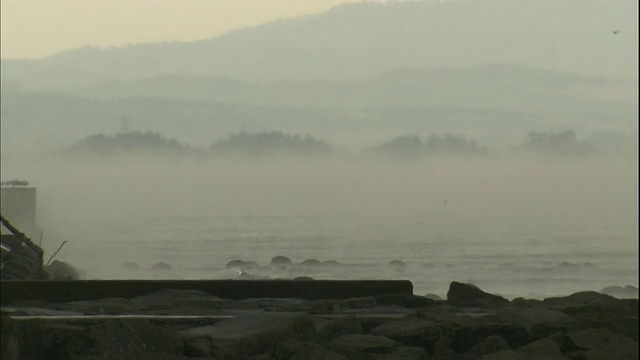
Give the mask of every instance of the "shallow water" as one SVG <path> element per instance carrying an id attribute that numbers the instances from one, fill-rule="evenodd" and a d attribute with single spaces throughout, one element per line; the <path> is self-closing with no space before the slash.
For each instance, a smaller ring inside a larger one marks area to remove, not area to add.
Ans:
<path id="1" fill-rule="evenodd" d="M 167 218 L 134 219 L 72 224 L 65 229 L 69 242 L 55 258 L 71 263 L 84 270 L 87 279 L 162 279 L 287 278 L 306 276 L 316 279 L 407 279 L 412 281 L 415 295 L 431 293 L 444 297 L 451 281 L 470 282 L 487 291 L 508 297 L 544 298 L 587 290 L 598 290 L 611 285 L 638 285 L 638 223 L 608 221 L 606 226 L 589 219 L 473 216 L 461 217 L 438 215 L 423 217 L 243 217 Z M 226 264 L 233 259 L 255 261 L 261 267 L 241 271 L 226 268 Z M 270 259 L 277 255 L 288 256 L 294 264 L 283 268 L 270 268 Z M 335 260 L 340 264 L 332 266 L 300 266 L 305 259 Z M 160 271 L 150 269 L 157 262 L 169 263 L 173 269 Z M 134 261 L 141 269 L 122 269 L 121 264 Z M 392 260 L 399 260 L 407 264 L 403 269 L 387 265 Z M 55 249 L 57 245 L 47 244 L 47 249 Z"/>

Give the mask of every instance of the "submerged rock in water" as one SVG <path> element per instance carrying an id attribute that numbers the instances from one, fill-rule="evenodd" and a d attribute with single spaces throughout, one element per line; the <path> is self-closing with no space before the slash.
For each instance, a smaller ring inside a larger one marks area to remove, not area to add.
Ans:
<path id="1" fill-rule="evenodd" d="M 301 265 L 306 266 L 317 266 L 321 265 L 321 262 L 319 260 L 315 259 L 305 259 L 301 264 Z"/>
<path id="2" fill-rule="evenodd" d="M 408 266 L 402 261 L 398 260 L 392 260 L 387 264 L 390 268 L 397 269 L 404 269 Z"/>
<path id="3" fill-rule="evenodd" d="M 293 263 L 292 262 L 288 257 L 284 256 L 276 256 L 272 258 L 270 263 L 272 267 L 273 266 L 283 266 L 290 265 Z"/>
<path id="4" fill-rule="evenodd" d="M 164 262 L 158 262 L 151 267 L 152 270 L 171 270 L 172 268 L 172 266 Z"/>
<path id="5" fill-rule="evenodd" d="M 226 266 L 227 269 L 239 269 L 241 270 L 253 268 L 258 268 L 259 266 L 256 262 L 252 261 L 247 261 L 239 260 L 235 259 L 237 260 L 232 260 L 227 263 Z"/>

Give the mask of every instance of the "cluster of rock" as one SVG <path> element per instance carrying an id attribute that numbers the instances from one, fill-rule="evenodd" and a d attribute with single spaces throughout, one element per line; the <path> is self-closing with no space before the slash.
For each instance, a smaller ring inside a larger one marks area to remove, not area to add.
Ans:
<path id="1" fill-rule="evenodd" d="M 621 299 L 595 292 L 580 292 L 569 296 L 534 300 L 519 298 L 510 301 L 499 296 L 487 293 L 472 285 L 452 282 L 445 300 L 436 300 L 421 296 L 392 294 L 350 299 L 325 299 L 310 301 L 295 299 L 252 299 L 236 300 L 222 299 L 203 292 L 191 290 L 168 290 L 129 299 L 115 298 L 55 304 L 36 302 L 22 302 L 3 308 L 2 327 L 2 359 L 10 359 L 18 353 L 24 358 L 73 359 L 247 359 L 256 360 L 423 359 L 485 360 L 521 359 L 638 359 L 638 299 Z M 22 315 L 85 315 L 75 318 L 21 320 Z M 137 315 L 119 318 L 103 317 L 118 314 Z"/>

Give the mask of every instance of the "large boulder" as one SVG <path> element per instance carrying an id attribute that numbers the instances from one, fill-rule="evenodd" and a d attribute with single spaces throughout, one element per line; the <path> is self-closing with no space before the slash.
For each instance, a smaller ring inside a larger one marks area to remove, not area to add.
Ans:
<path id="1" fill-rule="evenodd" d="M 591 328 L 569 333 L 565 337 L 563 343 L 563 348 L 572 358 L 576 358 L 590 360 L 603 360 L 608 359 L 625 360 L 638 359 L 638 341 L 615 333 L 609 329 L 599 328 Z"/>
<path id="2" fill-rule="evenodd" d="M 237 269 L 241 270 L 258 268 L 259 266 L 256 262 L 252 261 L 247 261 L 239 260 L 235 259 L 237 260 L 232 260 L 227 263 L 226 266 L 227 269 Z"/>
<path id="3" fill-rule="evenodd" d="M 542 339 L 525 345 L 513 350 L 506 350 L 486 355 L 481 358 L 484 360 L 569 360 L 569 358 L 564 356 L 561 352 L 560 347 L 557 343 L 550 339 Z"/>
<path id="4" fill-rule="evenodd" d="M 551 309 L 541 306 L 533 306 L 528 308 L 514 307 L 509 307 L 496 310 L 494 314 L 487 316 L 486 319 L 498 319 L 501 321 L 508 322 L 522 327 L 529 331 L 534 326 L 538 324 L 551 324 L 571 318 L 570 316 L 560 311 Z"/>
<path id="5" fill-rule="evenodd" d="M 447 302 L 452 305 L 459 306 L 484 307 L 503 307 L 509 304 L 509 300 L 497 295 L 490 294 L 483 291 L 476 286 L 471 284 L 465 284 L 453 281 L 450 285 L 447 295 Z"/>
<path id="6" fill-rule="evenodd" d="M 392 269 L 395 270 L 401 270 L 406 269 L 407 266 L 403 261 L 399 260 L 392 260 L 388 262 L 387 266 Z"/>
<path id="7" fill-rule="evenodd" d="M 479 342 L 466 352 L 466 354 L 471 356 L 480 357 L 490 354 L 511 349 L 507 341 L 502 337 L 498 335 L 491 335 L 479 341 Z"/>
<path id="8" fill-rule="evenodd" d="M 152 270 L 159 271 L 165 271 L 173 269 L 171 268 L 173 267 L 169 264 L 165 262 L 158 262 L 151 267 Z"/>
<path id="9" fill-rule="evenodd" d="M 397 349 L 389 353 L 383 354 L 371 354 L 370 357 L 373 360 L 409 360 L 407 359 L 416 360 L 428 360 L 429 358 L 428 352 L 424 348 L 407 346 L 399 346 Z"/>
<path id="10" fill-rule="evenodd" d="M 309 343 L 294 353 L 288 360 L 350 360 L 345 356 L 340 354 L 333 351 L 327 349 L 317 344 Z"/>
<path id="11" fill-rule="evenodd" d="M 311 340 L 316 336 L 312 320 L 309 315 L 294 313 L 270 313 L 254 313 L 229 319 L 210 326 L 198 327 L 178 332 L 185 339 L 188 356 L 197 356 L 214 357 L 221 360 L 246 358 L 253 355 L 258 355 L 275 349 L 286 341 L 295 340 Z"/>
<path id="12" fill-rule="evenodd" d="M 329 341 L 343 335 L 352 334 L 358 334 L 363 332 L 362 326 L 358 320 L 354 315 L 349 315 L 347 316 L 343 316 L 336 319 L 326 319 L 318 317 L 313 317 L 314 325 L 317 337 L 320 341 Z"/>
<path id="13" fill-rule="evenodd" d="M 582 305 L 598 305 L 615 304 L 619 303 L 619 300 L 611 296 L 593 291 L 581 291 L 567 296 L 546 298 L 541 302 L 546 306 L 550 308 L 561 309 Z"/>
<path id="14" fill-rule="evenodd" d="M 618 299 L 611 296 L 591 291 L 586 291 L 573 294 L 569 296 L 563 297 L 550 298 L 543 300 L 543 304 L 549 308 L 558 310 L 570 316 L 571 320 L 562 323 L 565 329 L 569 331 L 591 328 L 606 328 L 637 341 L 638 339 L 638 299 Z"/>
<path id="15" fill-rule="evenodd" d="M 444 356 L 445 352 L 452 348 L 459 348 L 460 338 L 471 332 L 469 327 L 463 326 L 456 322 L 455 315 L 451 315 L 451 322 L 434 321 L 432 319 L 408 316 L 404 318 L 382 324 L 370 330 L 370 334 L 386 337 L 397 341 L 407 346 L 424 348 L 430 356 Z M 466 346 L 465 350 L 472 346 L 477 338 L 476 334 L 469 334 L 474 337 L 470 344 Z M 470 330 L 463 334 L 465 330 Z"/>
<path id="16" fill-rule="evenodd" d="M 409 346 L 416 346 L 426 348 L 433 348 L 433 345 L 438 338 L 440 333 L 439 329 L 440 325 L 430 319 L 411 317 L 406 317 L 398 320 L 392 321 L 378 326 L 370 330 L 369 333 L 374 335 L 386 337 L 397 341 Z"/>
<path id="17" fill-rule="evenodd" d="M 319 261 L 320 260 L 315 259 L 305 259 L 301 264 L 301 265 L 306 266 L 319 266 L 323 264 Z"/>
<path id="18" fill-rule="evenodd" d="M 398 349 L 400 343 L 385 337 L 366 334 L 351 334 L 347 335 L 344 335 L 328 342 L 327 347 L 332 350 L 346 356 L 350 359 L 366 359 L 370 358 L 371 354 L 385 354 L 390 353 Z"/>

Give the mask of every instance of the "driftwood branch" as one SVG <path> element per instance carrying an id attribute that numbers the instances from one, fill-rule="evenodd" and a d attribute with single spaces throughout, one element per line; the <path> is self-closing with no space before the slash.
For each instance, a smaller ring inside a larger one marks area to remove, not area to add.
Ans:
<path id="1" fill-rule="evenodd" d="M 67 241 L 63 241 L 63 242 L 59 247 L 52 255 L 47 262 L 45 266 L 48 266 L 57 253 L 58 253 Z"/>

